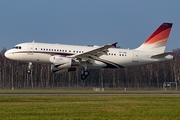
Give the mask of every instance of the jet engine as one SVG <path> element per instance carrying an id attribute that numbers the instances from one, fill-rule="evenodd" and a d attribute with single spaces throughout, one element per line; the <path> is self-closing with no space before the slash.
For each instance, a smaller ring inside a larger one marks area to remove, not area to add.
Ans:
<path id="1" fill-rule="evenodd" d="M 51 67 L 51 72 L 54 73 L 63 73 L 72 71 L 76 71 L 76 68 L 58 68 L 54 66 L 56 65 L 52 64 Z"/>
<path id="2" fill-rule="evenodd" d="M 65 72 L 74 71 L 76 70 L 75 66 L 79 66 L 79 63 L 72 59 L 73 58 L 69 58 L 58 56 L 51 56 L 53 57 L 49 57 L 51 58 L 49 59 L 52 64 L 51 67 L 51 72 L 56 73 L 61 73 Z"/>

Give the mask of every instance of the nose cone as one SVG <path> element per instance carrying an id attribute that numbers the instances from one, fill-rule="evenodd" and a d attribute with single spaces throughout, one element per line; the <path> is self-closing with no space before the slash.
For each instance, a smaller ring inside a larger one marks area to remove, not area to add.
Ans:
<path id="1" fill-rule="evenodd" d="M 8 52 L 7 50 L 4 54 L 5 57 L 8 58 Z"/>
<path id="2" fill-rule="evenodd" d="M 9 51 L 7 51 L 4 53 L 5 57 L 10 59 L 10 55 Z"/>

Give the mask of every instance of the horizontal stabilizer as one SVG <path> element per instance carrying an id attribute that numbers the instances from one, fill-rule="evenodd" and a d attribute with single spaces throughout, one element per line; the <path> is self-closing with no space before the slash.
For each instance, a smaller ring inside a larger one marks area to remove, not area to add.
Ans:
<path id="1" fill-rule="evenodd" d="M 153 55 L 149 58 L 151 58 L 155 59 L 162 58 L 166 57 L 168 55 L 172 55 L 174 53 L 172 52 L 166 52 L 164 53 Z"/>

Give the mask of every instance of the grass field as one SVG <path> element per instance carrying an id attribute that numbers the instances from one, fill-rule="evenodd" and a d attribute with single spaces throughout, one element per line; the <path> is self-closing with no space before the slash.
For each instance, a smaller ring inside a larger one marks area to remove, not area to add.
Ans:
<path id="1" fill-rule="evenodd" d="M 0 119 L 5 120 L 17 120 L 21 119 L 26 120 L 82 120 L 118 120 L 122 119 L 139 120 L 176 120 L 180 119 L 180 95 L 0 95 Z"/>

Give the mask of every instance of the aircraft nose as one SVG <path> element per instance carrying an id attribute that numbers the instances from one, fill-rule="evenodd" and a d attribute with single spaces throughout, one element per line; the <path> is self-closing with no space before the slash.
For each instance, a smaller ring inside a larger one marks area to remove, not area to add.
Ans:
<path id="1" fill-rule="evenodd" d="M 8 53 L 7 50 L 4 54 L 5 57 L 8 58 Z"/>
<path id="2" fill-rule="evenodd" d="M 6 51 L 4 54 L 6 58 L 10 58 L 10 56 L 11 56 L 9 51 Z"/>

